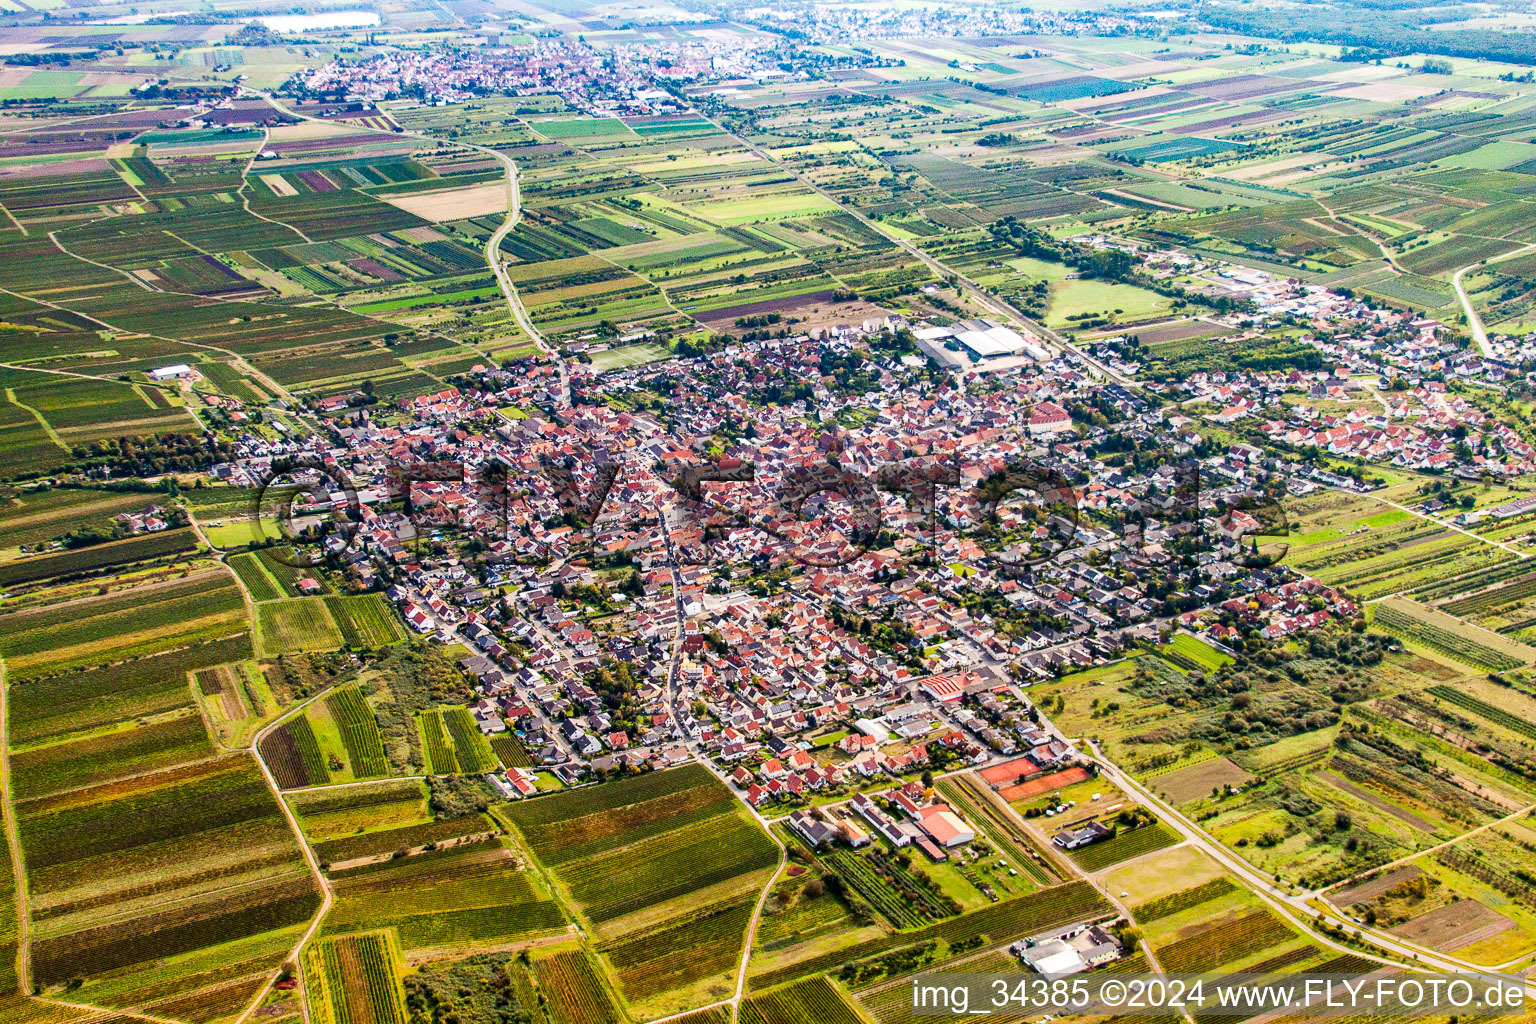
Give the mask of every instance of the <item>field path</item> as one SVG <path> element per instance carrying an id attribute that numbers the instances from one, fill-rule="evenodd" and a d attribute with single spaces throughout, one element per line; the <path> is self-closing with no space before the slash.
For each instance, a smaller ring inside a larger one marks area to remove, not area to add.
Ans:
<path id="1" fill-rule="evenodd" d="M 1057 856 L 1055 847 L 1047 835 L 992 789 L 990 785 L 973 774 L 979 788 L 986 799 L 1036 843 L 1047 851 L 1053 865 L 1066 867 L 1066 876 L 1074 876 L 1086 881 L 1108 901 L 1131 926 L 1138 926 L 1133 913 L 1102 881 L 1104 874 L 1140 859 L 1135 857 L 1117 863 L 1095 873 L 1087 872 L 1069 856 Z M 1143 935 L 1137 942 L 1147 960 L 1151 973 L 1165 973 L 1149 940 Z M 1195 1024 L 1187 1009 L 1181 1007 L 1180 1014 L 1187 1024 Z M 1171 847 L 1165 847 L 1140 856 L 1145 857 L 1167 852 Z"/>
<path id="2" fill-rule="evenodd" d="M 485 258 L 502 291 L 514 320 L 520 328 L 553 363 L 559 376 L 561 405 L 569 407 L 571 400 L 568 365 L 564 359 L 534 326 L 499 256 L 500 244 L 522 218 L 517 165 L 506 155 L 496 149 L 458 140 L 449 140 L 410 130 L 388 131 L 357 125 L 357 130 L 396 137 L 403 135 L 438 145 L 449 144 L 479 152 L 496 160 L 505 168 L 508 197 L 508 213 L 502 224 L 488 240 L 485 249 Z M 321 119 L 295 111 L 269 93 L 247 88 L 245 92 L 263 100 L 280 113 L 302 120 L 329 123 Z"/>
<path id="3" fill-rule="evenodd" d="M 1462 283 L 1462 275 L 1467 271 L 1483 265 L 1493 264 L 1536 249 L 1536 242 L 1512 251 L 1490 260 L 1482 260 L 1458 269 L 1450 280 L 1463 308 L 1471 333 L 1482 355 L 1491 358 L 1493 354 L 1483 323 L 1471 303 L 1468 295 Z"/>
<path id="4" fill-rule="evenodd" d="M 873 220 L 856 208 L 846 204 L 799 170 L 779 162 L 766 150 L 737 135 L 701 111 L 695 111 L 698 115 L 767 163 L 784 171 L 831 203 L 865 227 L 899 247 L 942 277 L 951 277 L 970 289 L 977 301 L 997 315 L 1024 324 L 1040 338 L 1060 348 L 1073 352 L 1079 359 L 1109 380 L 1134 391 L 1141 387 L 1136 381 L 1123 375 L 1091 356 L 1056 332 L 1026 315 L 1010 303 L 994 295 L 968 276 L 943 263 L 906 239 L 889 233 L 878 221 Z"/>
<path id="5" fill-rule="evenodd" d="M 250 158 L 242 172 L 241 186 L 236 192 L 240 196 L 244 210 L 253 217 L 293 231 L 304 243 L 310 243 L 314 241 L 297 227 L 265 216 L 251 209 L 248 191 L 250 174 L 261 154 L 266 150 L 270 140 L 270 130 L 264 126 L 262 141 Z"/>
<path id="6" fill-rule="evenodd" d="M 296 816 L 285 800 L 273 774 L 261 756 L 259 745 L 270 732 L 296 713 L 300 713 L 311 704 L 326 697 L 338 687 L 332 685 L 291 708 L 257 733 L 251 744 L 251 751 L 299 844 L 312 875 L 323 894 L 323 902 L 309 926 L 292 949 L 287 959 L 298 964 L 301 952 L 318 931 L 326 915 L 334 903 L 333 892 L 309 844 L 305 838 Z M 265 1000 L 278 976 L 274 971 L 233 1024 L 244 1024 Z M 301 1006 L 304 1023 L 309 1024 L 311 1019 L 307 987 L 300 984 Z"/>
<path id="7" fill-rule="evenodd" d="M 0 658 L 0 815 L 2 815 L 14 879 L 17 907 L 17 942 L 16 969 L 19 987 L 22 992 L 31 992 L 29 940 L 30 914 L 27 881 L 11 795 L 8 731 L 8 682 L 4 661 Z"/>
<path id="8" fill-rule="evenodd" d="M 1104 777 L 1156 813 L 1190 843 L 1228 871 L 1278 915 L 1310 937 L 1312 941 L 1336 952 L 1359 956 L 1395 968 L 1411 962 L 1415 968 L 1458 974 L 1486 972 L 1491 969 L 1412 943 L 1371 926 L 1356 923 L 1342 913 L 1318 891 L 1286 891 L 1258 869 L 1219 843 L 1183 814 L 1114 764 L 1091 739 L 1080 741 L 1100 763 Z M 1381 953 L 1344 944 L 1310 926 L 1312 920 L 1338 927 L 1354 926 L 1366 942 L 1402 962 L 1394 962 Z M 1440 845 L 1448 846 L 1471 835 L 1527 813 L 1523 811 L 1483 826 Z M 1409 859 L 1425 855 L 1441 847 L 1434 847 L 1414 853 Z M 1528 992 L 1536 992 L 1536 980 L 1527 984 Z M 1388 869 L 1401 860 L 1372 869 Z"/>

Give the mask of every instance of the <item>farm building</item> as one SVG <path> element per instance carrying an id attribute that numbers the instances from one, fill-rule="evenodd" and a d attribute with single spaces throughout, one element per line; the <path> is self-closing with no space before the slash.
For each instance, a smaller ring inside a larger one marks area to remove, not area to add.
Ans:
<path id="1" fill-rule="evenodd" d="M 1053 836 L 1053 843 L 1065 850 L 1075 850 L 1113 838 L 1116 834 L 1116 827 L 1107 826 L 1096 820 L 1091 820 L 1080 826 L 1064 829 Z"/>
<path id="2" fill-rule="evenodd" d="M 975 839 L 975 832 L 957 815 L 946 806 L 936 804 L 922 808 L 919 818 L 920 827 L 936 842 L 945 847 L 952 847 L 966 844 Z"/>
<path id="3" fill-rule="evenodd" d="M 154 369 L 149 372 L 149 377 L 152 381 L 159 382 L 186 378 L 192 375 L 191 367 L 186 364 L 173 364 Z"/>

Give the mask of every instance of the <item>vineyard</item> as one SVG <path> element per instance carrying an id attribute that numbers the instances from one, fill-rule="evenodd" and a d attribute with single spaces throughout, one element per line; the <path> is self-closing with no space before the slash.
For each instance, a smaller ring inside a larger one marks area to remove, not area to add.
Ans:
<path id="1" fill-rule="evenodd" d="M 897 928 L 915 928 L 958 912 L 938 897 L 932 880 L 915 878 L 911 869 L 902 866 L 897 858 L 874 852 L 862 854 L 837 847 L 821 857 L 822 861 L 832 867 L 848 886 L 861 895 Z"/>
<path id="2" fill-rule="evenodd" d="M 191 646 L 175 651 L 76 672 L 72 672 L 14 683 L 9 690 L 9 726 L 13 744 L 27 743 L 70 731 L 92 729 L 115 722 L 191 707 L 191 698 L 183 681 L 187 672 L 252 656 L 248 635 L 242 634 L 225 640 Z"/>
<path id="3" fill-rule="evenodd" d="M 149 724 L 16 752 L 11 757 L 11 779 L 14 797 L 23 800 L 166 768 L 212 755 L 213 749 L 200 715 L 190 712 Z"/>
<path id="4" fill-rule="evenodd" d="M 322 600 L 335 621 L 345 645 L 358 648 L 375 648 L 397 642 L 405 637 L 397 616 L 381 594 L 371 593 L 355 596 L 328 596 Z"/>
<path id="5" fill-rule="evenodd" d="M 1405 640 L 1420 643 L 1463 663 L 1479 668 L 1495 671 L 1508 671 L 1527 663 L 1523 659 L 1480 642 L 1461 632 L 1438 624 L 1395 605 L 1384 603 L 1376 606 L 1373 623 L 1378 627 Z"/>
<path id="6" fill-rule="evenodd" d="M 1442 605 L 1440 609 L 1454 616 L 1476 618 L 1481 613 L 1495 607 L 1516 602 L 1536 595 L 1536 574 L 1526 574 L 1506 583 Z M 1528 563 L 1521 562 L 1516 564 L 1523 566 Z"/>
<path id="7" fill-rule="evenodd" d="M 1223 896 L 1233 891 L 1235 887 L 1227 878 L 1221 877 L 1198 886 L 1132 907 L 1137 922 L 1143 924 L 1154 922 Z"/>
<path id="8" fill-rule="evenodd" d="M 739 959 L 745 931 L 756 901 L 749 897 L 732 903 L 704 908 L 674 925 L 619 942 L 604 949 L 623 994 L 632 1000 L 687 986 L 712 975 L 732 971 Z"/>
<path id="9" fill-rule="evenodd" d="M 29 902 L 34 921 L 48 921 L 33 933 L 32 960 L 35 979 L 44 986 L 101 974 L 308 921 L 321 899 L 289 827 L 254 760 L 248 754 L 209 759 L 121 781 L 22 803 L 17 808 L 17 826 L 28 872 Z M 279 950 L 257 970 L 277 966 L 283 953 Z"/>
<path id="10" fill-rule="evenodd" d="M 459 772 L 465 774 L 487 772 L 498 768 L 500 763 L 486 738 L 467 709 L 462 707 L 451 707 L 442 710 L 441 716 L 452 742 Z"/>
<path id="11" fill-rule="evenodd" d="M 541 892 L 500 844 L 490 841 L 462 845 L 406 858 L 397 858 L 332 876 L 337 900 L 324 925 L 327 934 L 362 928 L 395 928 L 405 949 L 470 947 L 476 944 L 511 941 L 562 928 L 565 922 L 556 903 Z"/>
<path id="12" fill-rule="evenodd" d="M 371 932 L 362 934 L 315 940 L 304 950 L 303 968 L 313 1024 L 405 1024 L 407 1017 L 400 975 L 400 960 L 386 932 Z"/>
<path id="13" fill-rule="evenodd" d="M 1268 911 L 1259 910 L 1240 918 L 1207 927 L 1158 949 L 1158 958 L 1169 973 L 1197 973 L 1216 969 L 1227 963 L 1233 963 L 1296 937 L 1295 933 Z"/>
<path id="14" fill-rule="evenodd" d="M 795 979 L 826 972 L 837 967 L 902 948 L 936 940 L 951 943 L 972 941 L 983 935 L 994 945 L 1057 925 L 1094 919 L 1111 911 L 1110 905 L 1086 881 L 1076 881 L 1010 900 L 926 926 L 916 931 L 884 935 L 796 962 L 779 966 L 751 977 L 752 990 L 768 989 Z"/>
<path id="15" fill-rule="evenodd" d="M 552 1019 L 563 1024 L 619 1024 L 624 1019 L 584 952 L 578 950 L 556 954 L 534 961 L 534 969 L 541 994 L 549 1001 Z"/>
<path id="16" fill-rule="evenodd" d="M 430 709 L 420 713 L 417 719 L 421 733 L 429 775 L 455 775 L 460 773 L 460 767 L 454 746 L 444 728 L 442 714 L 439 709 Z"/>
<path id="17" fill-rule="evenodd" d="M 739 1019 L 742 1024 L 799 1024 L 804 1021 L 819 1024 L 859 1024 L 861 1017 L 834 982 L 823 976 L 806 979 L 783 988 L 753 996 L 740 1004 Z"/>
<path id="18" fill-rule="evenodd" d="M 494 736 L 489 742 L 503 767 L 533 767 L 534 762 L 519 739 L 509 733 Z"/>
<path id="19" fill-rule="evenodd" d="M 342 635 L 321 598 L 296 598 L 259 604 L 256 607 L 263 651 L 267 654 L 296 653 L 332 649 L 342 645 Z"/>
<path id="20" fill-rule="evenodd" d="M 436 821 L 358 834 L 314 844 L 315 853 L 323 862 L 336 863 L 386 854 L 475 835 L 493 834 L 496 830 L 491 822 L 482 815 L 469 815 L 464 817 Z"/>
<path id="21" fill-rule="evenodd" d="M 330 780 L 330 774 L 312 727 L 306 717 L 300 712 L 264 736 L 258 745 L 261 756 L 282 790 L 327 784 Z"/>
<path id="22" fill-rule="evenodd" d="M 1120 861 L 1143 855 L 1175 844 L 1180 841 L 1180 835 L 1162 822 L 1156 822 L 1128 831 L 1122 830 L 1112 839 L 1094 844 L 1072 853 L 1073 858 L 1083 870 L 1091 872 L 1097 871 Z"/>
<path id="23" fill-rule="evenodd" d="M 561 866 L 559 874 L 582 909 L 592 921 L 604 922 L 776 864 L 779 850 L 755 823 L 736 813 L 725 813 L 648 840 L 643 846 L 628 847 Z"/>
<path id="24" fill-rule="evenodd" d="M 376 718 L 356 686 L 348 686 L 334 692 L 326 697 L 327 711 L 338 727 L 348 755 L 348 761 L 356 778 L 362 779 L 387 775 L 389 771 Z"/>
<path id="25" fill-rule="evenodd" d="M 1444 685 L 1429 687 L 1425 692 L 1529 739 L 1536 740 L 1536 725 L 1503 709 L 1487 703 L 1471 695 Z"/>
<path id="26" fill-rule="evenodd" d="M 531 850 L 547 865 L 557 865 L 623 847 L 649 837 L 735 809 L 733 796 L 704 767 L 691 764 L 679 768 L 622 779 L 597 787 L 588 787 L 547 799 L 523 802 L 506 807 L 505 814 L 525 838 Z"/>
<path id="27" fill-rule="evenodd" d="M 251 554 L 243 554 L 230 557 L 227 563 L 247 589 L 253 601 L 260 602 L 280 600 L 285 594 L 264 570 L 256 556 Z"/>

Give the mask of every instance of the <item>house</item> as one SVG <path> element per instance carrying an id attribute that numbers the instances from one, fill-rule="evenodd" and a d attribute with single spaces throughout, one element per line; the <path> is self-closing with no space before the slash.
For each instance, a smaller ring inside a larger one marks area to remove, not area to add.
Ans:
<path id="1" fill-rule="evenodd" d="M 1027 429 L 1032 436 L 1052 436 L 1072 429 L 1072 423 L 1068 411 L 1054 402 L 1046 401 L 1034 406 L 1030 413 L 1027 424 Z"/>
<path id="2" fill-rule="evenodd" d="M 1091 820 L 1081 825 L 1063 829 L 1053 837 L 1053 843 L 1064 850 L 1075 850 L 1114 838 L 1117 831 L 1114 826 L 1107 826 L 1097 820 Z"/>
<path id="3" fill-rule="evenodd" d="M 965 694 L 965 683 L 961 679 L 945 676 L 931 676 L 921 684 L 920 688 L 930 699 L 944 703 L 948 703 L 960 700 Z"/>
<path id="4" fill-rule="evenodd" d="M 829 845 L 837 838 L 838 830 L 825 822 L 817 819 L 809 812 L 802 809 L 790 813 L 788 820 L 788 826 L 807 841 L 814 848 Z"/>

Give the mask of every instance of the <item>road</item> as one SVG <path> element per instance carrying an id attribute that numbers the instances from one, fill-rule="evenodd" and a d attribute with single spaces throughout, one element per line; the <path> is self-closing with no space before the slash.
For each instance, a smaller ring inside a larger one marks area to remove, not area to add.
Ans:
<path id="1" fill-rule="evenodd" d="M 1462 276 L 1468 270 L 1480 265 L 1476 263 L 1456 270 L 1451 281 L 1464 311 L 1472 336 L 1480 351 L 1485 357 L 1493 355 L 1484 326 L 1472 305 L 1462 282 Z"/>
<path id="2" fill-rule="evenodd" d="M 28 898 L 28 881 L 17 829 L 11 794 L 10 743 L 2 741 L 8 736 L 8 684 L 4 662 L 0 658 L 0 806 L 14 881 L 18 923 L 16 969 L 18 987 L 25 993 L 31 990 L 29 937 L 30 923 L 30 906 Z"/>
<path id="3" fill-rule="evenodd" d="M 505 168 L 508 193 L 508 213 L 502 224 L 488 240 L 485 249 L 485 261 L 494 274 L 518 326 L 555 365 L 560 380 L 560 406 L 569 406 L 571 399 L 568 364 L 534 326 L 499 255 L 500 243 L 514 230 L 521 217 L 521 206 L 517 167 L 509 157 L 495 149 L 467 142 L 447 140 L 408 130 L 389 131 L 358 124 L 348 124 L 355 130 L 395 137 L 404 136 L 429 142 L 435 146 L 449 144 L 478 152 L 497 160 Z M 297 119 L 325 123 L 324 119 L 316 118 L 291 109 L 271 94 L 245 87 L 245 93 L 263 100 L 279 112 Z"/>
<path id="4" fill-rule="evenodd" d="M 699 112 L 698 116 L 703 117 L 761 159 L 793 175 L 796 179 L 869 229 L 902 249 L 941 277 L 952 278 L 971 290 L 976 301 L 997 315 L 1021 323 L 1041 338 L 1063 350 L 1069 351 L 1108 380 L 1130 389 L 1139 389 L 1138 383 L 1093 357 L 1062 336 L 1031 318 L 1010 303 L 994 295 L 968 276 L 946 265 L 906 239 L 898 237 L 887 231 L 883 226 L 829 192 L 802 172 L 779 162 L 765 149 L 731 132 L 708 115 Z"/>
<path id="5" fill-rule="evenodd" d="M 486 261 L 494 273 L 512 314 L 519 326 L 553 362 L 560 379 L 560 405 L 564 407 L 571 405 L 569 370 L 567 363 L 534 326 L 521 301 L 499 252 L 500 244 L 516 226 L 521 216 L 520 192 L 516 165 L 508 156 L 496 150 L 478 146 L 469 147 L 496 158 L 506 169 L 509 200 L 508 214 L 503 223 L 488 240 L 485 249 Z"/>
<path id="6" fill-rule="evenodd" d="M 1354 921 L 1338 911 L 1315 891 L 1293 893 L 1278 888 L 1272 880 L 1208 835 L 1174 808 L 1111 762 L 1093 740 L 1083 740 L 1098 762 L 1104 777 L 1153 810 L 1190 843 L 1237 877 L 1266 904 L 1292 923 L 1305 928 L 1314 940 L 1339 952 L 1361 956 L 1394 966 L 1401 965 L 1378 955 L 1339 942 L 1310 928 L 1311 919 L 1358 929 L 1365 941 L 1418 966 L 1448 973 L 1486 973 L 1489 969 L 1403 941 L 1388 933 Z M 1526 983 L 1528 990 L 1536 994 L 1536 981 Z"/>
<path id="7" fill-rule="evenodd" d="M 1462 283 L 1462 277 L 1464 273 L 1477 267 L 1496 263 L 1531 251 L 1536 248 L 1536 242 L 1489 260 L 1482 260 L 1459 269 L 1454 274 L 1451 281 L 1463 308 L 1473 338 L 1484 357 L 1493 358 L 1494 354 L 1483 324 L 1474 308 Z"/>
<path id="8" fill-rule="evenodd" d="M 305 836 L 295 815 L 282 795 L 282 790 L 261 755 L 259 745 L 266 735 L 296 714 L 302 713 L 306 707 L 330 694 L 334 687 L 329 687 L 304 701 L 297 704 L 265 727 L 252 740 L 251 751 L 293 832 L 313 877 L 323 896 L 322 904 L 309 926 L 293 947 L 287 959 L 296 963 L 306 945 L 317 933 L 334 900 L 331 888 Z M 278 977 L 275 971 L 237 1019 L 234 1024 L 244 1024 L 263 1003 Z M 307 989 L 301 985 L 301 1010 L 305 1024 L 310 1024 L 311 1019 Z"/>

